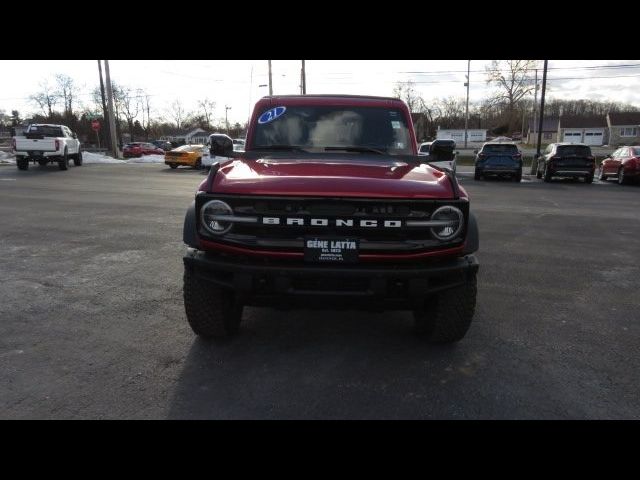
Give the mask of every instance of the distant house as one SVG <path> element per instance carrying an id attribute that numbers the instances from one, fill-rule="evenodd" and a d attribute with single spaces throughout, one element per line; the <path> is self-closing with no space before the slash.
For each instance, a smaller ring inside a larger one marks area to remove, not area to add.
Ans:
<path id="1" fill-rule="evenodd" d="M 559 120 L 559 141 L 574 143 L 584 143 L 588 145 L 601 146 L 607 142 L 607 119 L 603 116 L 562 116 Z"/>
<path id="2" fill-rule="evenodd" d="M 559 118 L 550 117 L 548 118 L 544 118 L 542 128 L 542 132 L 541 143 L 548 144 L 558 142 L 559 122 Z M 538 137 L 538 131 L 539 119 L 534 120 L 533 118 L 529 118 L 529 123 L 527 131 L 526 142 L 528 144 L 536 144 Z"/>
<path id="3" fill-rule="evenodd" d="M 441 129 L 438 127 L 436 138 L 439 139 L 450 139 L 455 141 L 457 145 L 464 144 L 465 138 L 465 129 Z M 467 138 L 468 142 L 486 142 L 487 129 L 467 129 L 468 136 Z"/>
<path id="4" fill-rule="evenodd" d="M 617 112 L 607 114 L 607 123 L 609 130 L 609 145 L 616 147 L 624 145 L 640 145 L 640 112 Z"/>
<path id="5" fill-rule="evenodd" d="M 171 135 L 162 136 L 161 140 L 166 140 L 172 142 L 182 143 L 187 144 L 206 144 L 211 133 L 204 130 L 200 128 L 189 130 L 184 130 Z"/>

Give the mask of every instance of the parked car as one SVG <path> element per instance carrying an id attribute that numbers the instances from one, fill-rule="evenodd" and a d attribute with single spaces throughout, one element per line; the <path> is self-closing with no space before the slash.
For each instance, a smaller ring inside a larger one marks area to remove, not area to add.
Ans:
<path id="1" fill-rule="evenodd" d="M 522 154 L 514 143 L 504 143 L 488 142 L 483 145 L 481 149 L 473 151 L 476 155 L 475 162 L 474 179 L 479 180 L 484 176 L 490 175 L 511 177 L 515 182 L 520 182 L 522 178 Z"/>
<path id="2" fill-rule="evenodd" d="M 169 165 L 172 169 L 176 169 L 179 165 L 190 166 L 197 169 L 202 168 L 203 164 L 202 160 L 204 156 L 208 156 L 209 152 L 207 147 L 200 144 L 188 145 L 181 146 L 165 153 L 165 164 Z"/>
<path id="3" fill-rule="evenodd" d="M 236 138 L 234 139 L 232 139 L 234 146 L 237 145 L 241 145 L 244 149 L 245 141 L 244 139 Z"/>
<path id="4" fill-rule="evenodd" d="M 438 139 L 429 142 L 425 142 L 421 143 L 418 149 L 418 156 L 426 156 L 430 157 L 427 161 L 431 164 L 440 167 L 446 167 L 455 173 L 457 164 L 456 159 L 457 153 L 456 148 L 456 144 L 454 140 Z"/>
<path id="5" fill-rule="evenodd" d="M 124 146 L 123 151 L 123 155 L 125 158 L 134 157 L 140 157 L 144 155 L 164 155 L 164 150 L 151 143 L 141 142 L 134 142 L 128 144 Z"/>
<path id="6" fill-rule="evenodd" d="M 537 173 L 537 178 L 543 178 L 545 182 L 550 182 L 553 177 L 576 178 L 583 178 L 586 183 L 592 183 L 595 171 L 595 159 L 588 145 L 579 143 L 570 143 L 565 142 L 549 144 L 542 155 L 538 158 Z"/>
<path id="7" fill-rule="evenodd" d="M 603 181 L 610 177 L 616 177 L 619 184 L 626 184 L 633 180 L 640 178 L 640 146 L 627 146 L 619 148 L 601 162 L 599 179 Z"/>
<path id="8" fill-rule="evenodd" d="M 171 142 L 164 140 L 154 140 L 149 143 L 151 143 L 165 151 L 169 151 L 175 148 L 172 144 Z"/>

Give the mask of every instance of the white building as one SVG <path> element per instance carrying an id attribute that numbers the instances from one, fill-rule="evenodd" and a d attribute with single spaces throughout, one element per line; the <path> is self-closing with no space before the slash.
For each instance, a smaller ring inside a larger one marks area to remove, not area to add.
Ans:
<path id="1" fill-rule="evenodd" d="M 464 144 L 465 138 L 465 129 L 442 129 L 438 128 L 436 139 L 448 139 L 453 140 L 459 145 Z M 486 142 L 487 129 L 468 129 L 468 142 Z"/>

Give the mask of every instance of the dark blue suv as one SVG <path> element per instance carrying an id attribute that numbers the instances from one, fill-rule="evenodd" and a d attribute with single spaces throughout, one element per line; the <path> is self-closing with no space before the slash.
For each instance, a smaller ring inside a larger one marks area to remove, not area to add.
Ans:
<path id="1" fill-rule="evenodd" d="M 475 151 L 476 155 L 475 164 L 474 179 L 479 180 L 484 176 L 490 175 L 503 176 L 507 176 L 520 183 L 522 177 L 522 155 L 515 144 L 511 143 L 500 143 L 488 142 L 483 145 L 480 151 Z"/>

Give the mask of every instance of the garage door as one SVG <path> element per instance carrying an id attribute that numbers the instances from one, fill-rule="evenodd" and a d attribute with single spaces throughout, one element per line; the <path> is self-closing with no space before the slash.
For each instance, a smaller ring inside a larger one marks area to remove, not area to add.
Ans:
<path id="1" fill-rule="evenodd" d="M 582 141 L 582 132 L 580 131 L 574 131 L 576 132 L 569 131 L 565 131 L 563 141 L 566 142 L 577 143 L 581 143 Z"/>
<path id="2" fill-rule="evenodd" d="M 596 145 L 600 146 L 603 145 L 603 132 L 601 131 L 586 131 L 585 134 L 584 139 L 584 143 L 588 145 Z"/>

